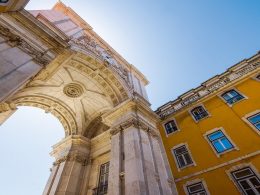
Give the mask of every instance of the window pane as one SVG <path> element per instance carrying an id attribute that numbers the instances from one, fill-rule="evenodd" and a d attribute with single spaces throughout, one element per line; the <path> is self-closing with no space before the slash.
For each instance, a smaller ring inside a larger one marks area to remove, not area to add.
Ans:
<path id="1" fill-rule="evenodd" d="M 192 164 L 192 160 L 189 154 L 187 153 L 183 155 L 185 156 L 184 157 L 187 163 L 188 164 Z"/>
<path id="2" fill-rule="evenodd" d="M 246 190 L 246 194 L 249 195 L 257 195 L 253 190 L 249 189 L 250 190 Z"/>
<path id="3" fill-rule="evenodd" d="M 178 154 L 186 153 L 187 151 L 186 147 L 184 146 L 182 146 L 180 147 L 176 149 L 175 148 L 175 152 L 178 156 Z"/>
<path id="4" fill-rule="evenodd" d="M 243 177 L 252 175 L 254 173 L 248 168 L 240 171 L 235 172 L 234 175 L 237 179 L 238 177 L 238 179 Z"/>
<path id="5" fill-rule="evenodd" d="M 260 181 L 255 177 L 249 179 L 250 181 L 256 189 L 260 192 Z"/>
<path id="6" fill-rule="evenodd" d="M 177 159 L 179 163 L 180 168 L 186 165 L 185 161 L 184 160 L 183 156 L 178 156 Z"/>
<path id="7" fill-rule="evenodd" d="M 199 183 L 192 186 L 187 187 L 189 188 L 189 192 L 193 193 L 204 189 L 201 183 Z"/>
<path id="8" fill-rule="evenodd" d="M 260 122 L 260 114 L 258 114 L 254 116 L 249 118 L 249 121 L 254 124 L 258 122 Z"/>
<path id="9" fill-rule="evenodd" d="M 224 146 L 225 146 L 226 150 L 233 148 L 233 146 L 227 138 L 222 138 L 221 141 Z"/>
<path id="10" fill-rule="evenodd" d="M 228 94 L 223 94 L 222 97 L 227 101 L 231 98 Z"/>
<path id="11" fill-rule="evenodd" d="M 196 120 L 199 120 L 207 116 L 208 116 L 208 114 L 206 110 L 201 106 L 200 106 L 198 107 L 197 107 L 192 110 L 191 111 L 191 112 L 193 116 Z"/>
<path id="12" fill-rule="evenodd" d="M 213 144 L 218 153 L 220 153 L 224 151 L 225 151 L 225 150 L 222 145 L 221 145 L 219 141 L 214 141 Z"/>
<path id="13" fill-rule="evenodd" d="M 260 130 L 260 123 L 256 125 L 256 127 L 259 131 Z"/>
<path id="14" fill-rule="evenodd" d="M 240 183 L 243 188 L 243 189 L 248 190 L 246 189 L 250 189 L 250 186 L 246 180 L 242 181 Z"/>
<path id="15" fill-rule="evenodd" d="M 226 101 L 227 103 L 232 104 L 244 98 L 243 96 L 236 91 L 235 90 L 231 90 L 227 92 L 222 95 L 222 96 Z"/>
<path id="16" fill-rule="evenodd" d="M 239 95 L 235 90 L 231 90 L 229 93 L 231 97 L 235 97 L 235 96 Z"/>
<path id="17" fill-rule="evenodd" d="M 166 122 L 165 127 L 167 134 L 169 134 L 173 132 L 178 130 L 176 125 L 174 121 L 171 121 L 167 123 Z"/>
<path id="18" fill-rule="evenodd" d="M 208 136 L 210 139 L 212 141 L 224 136 L 222 132 L 220 131 L 216 131 L 218 132 L 213 133 Z"/>

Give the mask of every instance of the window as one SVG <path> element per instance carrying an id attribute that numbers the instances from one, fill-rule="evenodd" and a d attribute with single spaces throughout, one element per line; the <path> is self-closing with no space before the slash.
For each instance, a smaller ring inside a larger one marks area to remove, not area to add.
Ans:
<path id="1" fill-rule="evenodd" d="M 231 105 L 236 102 L 242 99 L 244 99 L 244 97 L 239 93 L 235 90 L 231 90 L 227 92 L 226 91 L 223 95 L 222 93 L 222 98 L 224 98 L 224 99 L 227 103 Z"/>
<path id="2" fill-rule="evenodd" d="M 103 195 L 107 194 L 108 187 L 108 183 L 109 169 L 109 162 L 106 163 L 101 165 L 100 169 L 99 182 L 97 190 L 96 188 L 96 193 L 94 194 L 99 195 Z"/>
<path id="3" fill-rule="evenodd" d="M 217 131 L 208 135 L 207 136 L 212 145 L 217 152 L 217 153 L 221 153 L 223 152 L 231 149 L 234 148 L 234 147 L 227 137 L 224 134 L 221 130 L 217 130 Z"/>
<path id="4" fill-rule="evenodd" d="M 186 186 L 188 193 L 188 195 L 207 195 L 206 190 L 204 187 L 203 183 L 201 182 L 200 182 Z"/>
<path id="5" fill-rule="evenodd" d="M 260 113 L 258 113 L 248 118 L 248 121 L 258 129 L 256 130 L 259 130 L 260 132 Z"/>
<path id="6" fill-rule="evenodd" d="M 177 126 L 174 120 L 172 120 L 168 122 L 164 125 L 165 127 L 165 128 L 167 135 L 174 132 L 178 130 Z"/>
<path id="7" fill-rule="evenodd" d="M 256 77 L 256 79 L 260 80 L 260 75 L 259 73 Z"/>
<path id="8" fill-rule="evenodd" d="M 193 116 L 196 121 L 200 120 L 208 116 L 208 112 L 205 110 L 203 106 L 199 106 L 191 110 L 191 112 Z"/>
<path id="9" fill-rule="evenodd" d="M 244 194 L 249 195 L 259 195 L 260 193 L 260 180 L 259 178 L 250 167 L 245 167 L 245 168 L 231 172 L 233 178 L 238 185 L 241 190 L 242 190 Z"/>
<path id="10" fill-rule="evenodd" d="M 181 146 L 177 148 L 173 149 L 173 152 L 175 157 L 178 164 L 178 167 L 181 168 L 185 167 L 189 165 L 192 165 L 193 163 L 192 159 L 185 145 L 184 145 L 182 146 Z"/>

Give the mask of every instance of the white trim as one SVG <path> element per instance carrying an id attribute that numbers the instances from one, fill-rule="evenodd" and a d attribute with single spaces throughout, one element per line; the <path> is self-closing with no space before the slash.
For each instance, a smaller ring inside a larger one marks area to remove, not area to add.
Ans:
<path id="1" fill-rule="evenodd" d="M 218 127 L 220 128 L 215 128 L 211 130 L 208 131 L 203 135 L 206 140 L 212 149 L 214 153 L 215 153 L 218 158 L 222 155 L 228 152 L 235 150 L 239 150 L 239 148 L 237 146 L 228 135 L 224 129 L 223 127 Z M 223 151 L 225 152 L 219 153 L 218 153 L 210 140 L 209 141 L 208 135 L 209 135 L 217 131 L 220 131 L 218 130 L 222 131 L 222 132 L 229 141 L 233 146 L 233 148 Z"/>
<path id="2" fill-rule="evenodd" d="M 232 164 L 243 161 L 250 158 L 260 155 L 260 150 L 257 150 L 257 151 L 250 153 L 247 154 L 243 156 L 238 157 L 238 158 L 227 161 L 224 163 L 219 164 L 215 166 L 207 168 L 197 172 L 184 176 L 180 178 L 175 178 L 174 182 L 178 182 L 189 179 L 190 178 L 213 171 L 226 166 L 230 166 Z"/>
<path id="3" fill-rule="evenodd" d="M 187 143 L 181 143 L 179 144 L 174 146 L 171 150 L 172 155 L 173 155 L 176 166 L 179 172 L 183 169 L 188 168 L 186 167 L 197 166 L 195 162 L 191 152 L 189 148 Z M 181 167 L 179 167 L 179 164 L 174 152 L 174 150 L 182 146 L 185 146 L 188 152 L 188 154 L 189 154 L 192 161 L 192 163 L 188 165 Z"/>
<path id="4" fill-rule="evenodd" d="M 248 125 L 259 135 L 260 135 L 260 130 L 259 130 L 247 119 L 259 113 L 260 115 L 260 110 L 255 110 L 257 111 L 254 111 L 250 113 L 249 113 L 242 117 L 242 120 Z"/>
<path id="5" fill-rule="evenodd" d="M 165 133 L 166 137 L 170 137 L 169 136 L 174 134 L 180 131 L 180 129 L 175 118 L 174 117 L 170 117 L 170 118 L 166 120 L 166 121 L 162 123 Z M 172 133 L 167 134 L 167 132 L 165 126 L 166 122 L 167 123 L 171 121 L 175 121 L 174 122 L 177 128 L 177 130 L 172 132 Z"/>
<path id="6" fill-rule="evenodd" d="M 189 193 L 187 189 L 187 186 L 192 185 L 198 183 L 202 183 L 203 186 L 207 194 L 208 195 L 210 195 L 210 193 L 207 186 L 205 179 L 201 178 L 203 179 L 193 179 L 195 180 L 188 181 L 184 184 L 183 185 L 184 190 L 186 195 L 189 195 Z"/>
<path id="7" fill-rule="evenodd" d="M 217 95 L 224 103 L 230 107 L 234 107 L 232 106 L 242 101 L 249 99 L 248 97 L 235 87 L 231 87 L 227 89 L 217 94 Z M 230 104 L 221 96 L 224 94 L 229 91 L 232 91 L 230 90 L 234 90 L 242 96 L 243 96 L 243 98 L 237 101 L 232 104 Z"/>
<path id="8" fill-rule="evenodd" d="M 259 76 L 260 76 L 260 73 L 258 73 L 252 77 L 252 79 L 257 81 L 260 82 L 260 79 L 256 77 Z"/>
<path id="9" fill-rule="evenodd" d="M 205 104 L 199 103 L 201 104 L 197 104 L 196 106 L 190 107 L 192 108 L 188 110 L 189 113 L 192 117 L 195 122 L 195 123 L 199 123 L 201 121 L 210 117 L 211 117 L 211 115 L 204 105 Z M 192 112 L 193 109 L 198 108 L 196 107 L 201 107 L 206 111 L 208 115 L 205 117 L 198 120 L 196 120 Z"/>
<path id="10" fill-rule="evenodd" d="M 229 178 L 234 184 L 239 192 L 242 194 L 244 194 L 244 193 L 241 189 L 239 185 L 238 185 L 236 181 L 233 177 L 231 172 L 235 171 L 248 167 L 250 167 L 254 173 L 255 173 L 258 178 L 260 178 L 259 172 L 258 171 L 256 167 L 250 162 L 251 163 L 245 163 L 237 165 L 236 165 L 225 171 L 227 174 Z"/>

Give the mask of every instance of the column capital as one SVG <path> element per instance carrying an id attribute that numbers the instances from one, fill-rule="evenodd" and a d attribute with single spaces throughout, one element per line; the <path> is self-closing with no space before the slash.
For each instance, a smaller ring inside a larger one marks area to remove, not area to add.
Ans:
<path id="1" fill-rule="evenodd" d="M 155 137 L 159 137 L 159 133 L 155 128 L 155 127 L 149 124 L 145 121 L 140 118 L 132 117 L 131 117 L 119 124 L 118 124 L 112 128 L 111 129 L 110 131 L 111 135 L 114 135 L 130 127 L 135 127 L 135 128 L 143 130 L 148 133 Z"/>
<path id="2" fill-rule="evenodd" d="M 152 110 L 149 106 L 149 105 L 138 99 L 131 99 L 124 102 L 116 107 L 111 111 L 102 116 L 102 121 L 107 125 L 111 127 L 111 134 L 114 135 L 121 131 L 126 129 L 132 126 L 136 128 L 141 129 L 147 132 L 151 133 L 151 135 L 155 136 L 159 136 L 159 133 L 157 129 L 157 123 L 159 119 L 159 118 Z"/>
<path id="3" fill-rule="evenodd" d="M 82 136 L 76 135 L 72 135 L 65 138 L 55 145 L 53 146 L 53 150 L 51 153 L 52 156 L 55 157 L 56 161 L 55 160 L 54 165 L 58 165 L 63 162 L 68 161 L 75 161 L 82 164 L 82 165 L 86 165 L 88 163 L 90 148 L 90 140 L 87 138 Z"/>

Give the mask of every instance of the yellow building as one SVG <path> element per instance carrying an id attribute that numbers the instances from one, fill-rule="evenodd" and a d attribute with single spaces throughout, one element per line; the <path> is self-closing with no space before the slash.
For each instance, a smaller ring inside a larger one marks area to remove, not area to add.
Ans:
<path id="1" fill-rule="evenodd" d="M 242 61 L 228 69 L 227 71 L 210 79 L 197 88 L 193 89 L 182 95 L 175 100 L 171 101 L 157 109 L 156 113 L 161 117 L 160 131 L 171 168 L 177 188 L 179 194 L 209 194 L 213 195 L 260 194 L 260 179 L 259 175 L 260 165 L 260 52 L 250 58 Z"/>

